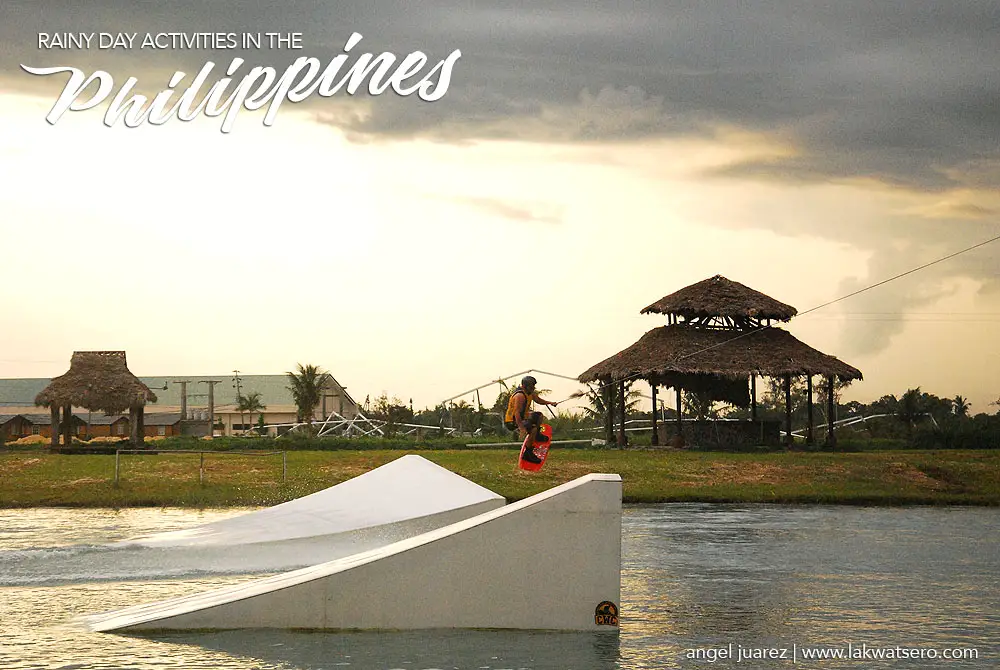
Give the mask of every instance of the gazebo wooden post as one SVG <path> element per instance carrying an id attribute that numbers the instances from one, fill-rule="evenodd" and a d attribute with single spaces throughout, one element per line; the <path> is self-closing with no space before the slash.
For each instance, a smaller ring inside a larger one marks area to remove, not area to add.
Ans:
<path id="1" fill-rule="evenodd" d="M 144 407 L 140 405 L 137 412 L 137 422 L 138 426 L 137 435 L 137 442 L 136 446 L 140 448 L 144 446 L 144 436 L 145 432 L 144 421 Z"/>
<path id="2" fill-rule="evenodd" d="M 833 448 L 836 444 L 836 439 L 834 429 L 834 375 L 828 375 L 827 380 L 827 433 L 826 446 Z"/>
<path id="3" fill-rule="evenodd" d="M 793 444 L 793 438 L 791 432 L 791 417 L 792 413 L 791 404 L 791 375 L 786 373 L 784 377 L 785 403 L 785 420 L 786 446 L 791 448 Z"/>
<path id="4" fill-rule="evenodd" d="M 618 435 L 618 446 L 624 448 L 626 445 L 626 434 L 625 430 L 626 418 L 626 413 L 625 390 L 626 384 L 624 380 L 619 383 L 619 400 L 618 405 L 619 409 L 620 421 Z"/>
<path id="5" fill-rule="evenodd" d="M 72 444 L 72 406 L 69 404 L 64 404 L 62 411 L 62 429 L 64 445 L 68 447 Z"/>
<path id="6" fill-rule="evenodd" d="M 807 372 L 807 430 L 806 445 L 814 445 L 814 425 L 813 402 L 813 393 L 812 374 Z"/>
<path id="7" fill-rule="evenodd" d="M 614 440 L 614 390 L 610 377 L 602 386 L 602 394 L 604 398 L 605 408 L 605 436 L 607 445 L 610 446 Z"/>
<path id="8" fill-rule="evenodd" d="M 129 442 L 131 446 L 135 447 L 138 443 L 138 431 L 137 408 L 133 406 L 129 408 L 129 421 L 130 433 Z"/>
<path id="9" fill-rule="evenodd" d="M 659 446 L 658 434 L 657 411 L 657 384 L 655 379 L 651 378 L 650 383 L 652 403 L 652 423 L 651 446 Z"/>
<path id="10" fill-rule="evenodd" d="M 758 417 L 757 416 L 756 386 L 756 374 L 750 374 L 751 414 L 751 421 L 756 422 Z"/>
<path id="11" fill-rule="evenodd" d="M 683 443 L 682 420 L 682 395 L 680 386 L 675 386 L 675 390 L 677 413 L 677 417 L 676 424 L 678 441 L 682 444 Z"/>
<path id="12" fill-rule="evenodd" d="M 54 403 L 50 405 L 51 428 L 50 443 L 50 447 L 59 447 L 60 423 L 60 407 Z"/>

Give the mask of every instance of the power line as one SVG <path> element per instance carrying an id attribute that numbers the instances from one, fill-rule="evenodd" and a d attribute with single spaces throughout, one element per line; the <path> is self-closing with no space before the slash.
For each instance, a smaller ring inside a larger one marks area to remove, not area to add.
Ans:
<path id="1" fill-rule="evenodd" d="M 798 315 L 801 316 L 875 288 L 909 275 L 960 255 L 991 243 L 1000 240 L 1000 235 L 994 237 L 961 250 L 937 259 L 901 273 L 889 278 L 812 308 Z"/>

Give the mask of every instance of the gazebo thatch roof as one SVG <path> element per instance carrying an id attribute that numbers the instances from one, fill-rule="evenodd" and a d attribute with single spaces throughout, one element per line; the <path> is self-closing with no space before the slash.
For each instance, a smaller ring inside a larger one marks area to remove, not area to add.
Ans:
<path id="1" fill-rule="evenodd" d="M 579 376 L 579 382 L 618 381 L 637 378 L 658 380 L 659 384 L 672 385 L 671 376 L 676 381 L 691 375 L 710 375 L 732 379 L 745 379 L 751 374 L 772 377 L 791 375 L 834 375 L 843 380 L 860 380 L 863 376 L 858 369 L 808 346 L 783 329 L 768 327 L 742 333 L 733 331 L 695 328 L 682 325 L 669 325 L 650 330 L 633 345 L 593 366 Z"/>
<path id="2" fill-rule="evenodd" d="M 53 379 L 35 398 L 35 405 L 48 407 L 69 405 L 112 414 L 121 413 L 129 409 L 142 407 L 148 402 L 156 402 L 156 396 L 148 387 L 128 370 L 124 351 L 106 352 L 73 352 L 69 372 Z"/>
<path id="3" fill-rule="evenodd" d="M 706 318 L 715 316 L 739 319 L 749 318 L 758 319 L 770 319 L 786 322 L 798 313 L 796 309 L 735 281 L 730 280 L 720 275 L 710 278 L 686 287 L 661 299 L 641 310 L 641 314 L 653 313 L 676 314 L 688 319 L 697 317 Z"/>

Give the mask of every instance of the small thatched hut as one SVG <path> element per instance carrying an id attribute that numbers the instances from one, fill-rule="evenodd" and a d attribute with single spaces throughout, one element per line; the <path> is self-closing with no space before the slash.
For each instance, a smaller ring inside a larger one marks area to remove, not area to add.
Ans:
<path id="1" fill-rule="evenodd" d="M 681 439 L 681 389 L 705 393 L 712 399 L 751 409 L 751 421 L 756 422 L 756 376 L 784 379 L 786 414 L 785 424 L 786 440 L 791 443 L 790 378 L 806 376 L 808 388 L 808 423 L 807 442 L 813 442 L 812 377 L 818 375 L 828 378 L 828 415 L 833 416 L 833 378 L 858 381 L 863 376 L 858 369 L 806 345 L 784 330 L 770 325 L 772 320 L 786 322 L 798 313 L 796 309 L 739 283 L 718 275 L 668 295 L 640 311 L 667 315 L 668 325 L 651 330 L 631 346 L 591 367 L 577 378 L 583 383 L 598 382 L 609 389 L 618 383 L 620 398 L 624 393 L 624 381 L 642 378 L 650 383 L 655 406 L 658 386 L 674 387 L 677 399 L 677 435 Z M 833 443 L 833 425 L 828 422 L 828 442 Z M 658 443 L 654 410 L 653 444 Z M 618 440 L 624 444 L 624 429 L 622 420 Z M 614 405 L 613 393 L 606 396 L 609 409 Z M 612 422 L 608 420 L 609 440 Z"/>
<path id="2" fill-rule="evenodd" d="M 671 324 L 682 320 L 691 325 L 701 325 L 709 327 L 750 328 L 772 320 L 787 322 L 798 313 L 796 309 L 742 284 L 718 275 L 713 277 L 691 285 L 671 294 L 640 310 L 641 314 L 657 313 L 667 315 Z"/>
<path id="3" fill-rule="evenodd" d="M 69 371 L 63 375 L 55 378 L 35 398 L 36 405 L 50 408 L 53 426 L 52 435 L 52 447 L 58 446 L 59 440 L 58 433 L 60 407 L 63 415 L 62 425 L 65 445 L 71 444 L 70 420 L 73 406 L 95 411 L 102 411 L 108 414 L 119 414 L 129 410 L 131 441 L 136 446 L 142 445 L 144 436 L 143 415 L 146 402 L 156 402 L 156 396 L 148 387 L 128 370 L 124 351 L 73 352 Z"/>

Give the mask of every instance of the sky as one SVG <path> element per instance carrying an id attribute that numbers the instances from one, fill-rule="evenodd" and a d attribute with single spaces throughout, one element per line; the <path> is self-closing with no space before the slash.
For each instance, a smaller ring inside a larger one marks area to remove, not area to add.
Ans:
<path id="1" fill-rule="evenodd" d="M 1000 235 L 1000 11 L 994 2 L 550 2 L 149 2 L 6 1 L 0 10 L 0 378 L 62 375 L 74 350 L 127 350 L 130 369 L 139 375 L 271 374 L 311 362 L 331 371 L 357 398 L 384 392 L 426 407 L 502 376 L 531 368 L 574 377 L 665 321 L 638 311 L 666 294 L 719 273 L 804 311 Z M 844 398 L 868 401 L 916 387 L 943 397 L 966 396 L 975 412 L 995 412 L 1000 385 L 1000 242 L 995 242 L 792 320 L 786 327 L 802 340 L 863 370 Z M 236 56 L 246 60 L 233 85 L 253 66 L 271 66 L 280 75 L 296 58 L 347 59 L 347 68 L 363 53 L 426 54 L 429 67 L 459 50 L 445 94 L 433 102 L 395 92 L 318 95 L 282 104 L 269 127 L 260 111 L 241 110 L 227 133 L 219 117 L 106 127 L 106 103 L 45 122 L 69 75 L 32 76 L 22 66 L 106 71 L 116 93 L 130 76 L 152 98 L 181 70 L 181 93 L 207 61 L 217 64 L 209 86 Z M 302 49 L 138 49 L 141 34 L 169 32 L 301 32 Z M 133 49 L 39 49 L 38 33 L 140 33 Z M 572 382 L 541 376 L 557 400 L 579 388 Z M 364 38 L 345 55 L 344 47 L 355 31 Z"/>

